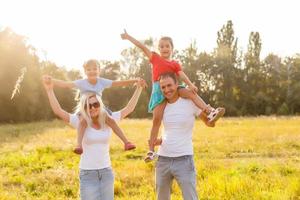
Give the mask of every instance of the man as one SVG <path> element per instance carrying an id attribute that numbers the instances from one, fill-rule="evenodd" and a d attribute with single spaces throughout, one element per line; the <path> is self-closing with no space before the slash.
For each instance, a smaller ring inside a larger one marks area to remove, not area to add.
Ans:
<path id="1" fill-rule="evenodd" d="M 189 99 L 180 98 L 177 90 L 178 86 L 178 82 L 175 73 L 166 73 L 160 76 L 160 86 L 163 94 L 167 100 L 167 104 L 165 108 L 163 117 L 164 131 L 162 136 L 162 140 L 158 139 L 155 141 L 149 141 L 157 144 L 161 144 L 158 150 L 158 159 L 156 165 L 156 182 L 157 200 L 169 200 L 172 182 L 174 178 L 178 183 L 181 189 L 184 200 L 197 200 L 198 198 L 196 190 L 196 174 L 193 157 L 192 132 L 195 120 L 195 116 L 199 116 L 204 122 L 210 126 L 214 126 L 214 124 L 209 124 L 205 114 Z"/>

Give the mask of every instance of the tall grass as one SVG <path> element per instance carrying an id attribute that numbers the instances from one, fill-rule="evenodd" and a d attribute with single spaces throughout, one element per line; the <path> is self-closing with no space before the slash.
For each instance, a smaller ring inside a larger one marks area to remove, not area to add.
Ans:
<path id="1" fill-rule="evenodd" d="M 197 172 L 197 189 L 200 199 L 246 199 L 271 199 L 275 200 L 282 199 L 300 199 L 300 117 L 277 118 L 273 117 L 262 117 L 258 118 L 232 118 L 222 119 L 215 128 L 207 128 L 201 122 L 197 121 L 194 131 L 194 154 Z M 0 125 L 0 200 L 5 199 L 78 199 L 79 195 L 78 167 L 79 157 L 71 152 L 76 142 L 76 131 L 59 121 L 12 125 Z M 110 148 L 112 163 L 115 174 L 115 200 L 127 199 L 134 200 L 155 199 L 154 182 L 154 167 L 155 163 L 145 164 L 142 160 L 147 150 L 147 140 L 152 122 L 148 120 L 123 120 L 121 125 L 129 139 L 137 144 L 137 150 L 124 153 L 121 141 L 113 135 Z M 182 199 L 178 185 L 174 183 L 172 193 L 172 200 Z"/>

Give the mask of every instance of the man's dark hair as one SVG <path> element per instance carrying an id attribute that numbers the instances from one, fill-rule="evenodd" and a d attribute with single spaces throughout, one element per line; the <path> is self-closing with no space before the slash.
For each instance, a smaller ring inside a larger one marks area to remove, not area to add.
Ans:
<path id="1" fill-rule="evenodd" d="M 159 81 L 166 78 L 171 78 L 175 81 L 173 82 L 176 83 L 178 82 L 176 74 L 172 72 L 168 72 L 161 74 L 159 78 Z"/>

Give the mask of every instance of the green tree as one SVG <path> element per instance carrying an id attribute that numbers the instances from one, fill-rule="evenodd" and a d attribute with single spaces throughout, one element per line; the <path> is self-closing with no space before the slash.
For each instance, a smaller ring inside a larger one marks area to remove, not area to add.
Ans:
<path id="1" fill-rule="evenodd" d="M 244 78 L 245 81 L 243 87 L 243 100 L 244 102 L 242 110 L 246 110 L 249 114 L 265 114 L 266 110 L 265 109 L 270 99 L 265 95 L 266 91 L 266 80 L 265 75 L 262 70 L 262 67 L 260 59 L 261 47 L 261 41 L 260 36 L 258 32 L 251 32 L 249 38 L 248 50 L 245 55 L 245 59 Z"/>
<path id="2" fill-rule="evenodd" d="M 262 65 L 262 72 L 265 78 L 264 83 L 265 83 L 264 87 L 266 88 L 265 92 L 265 96 L 266 96 L 270 99 L 268 103 L 269 104 L 265 106 L 266 112 L 266 114 L 271 114 L 276 113 L 279 108 L 282 104 L 284 100 L 281 96 L 281 91 L 285 90 L 283 89 L 284 85 L 282 81 L 281 82 L 282 77 L 281 76 L 282 72 L 281 72 L 283 67 L 282 66 L 281 58 L 279 56 L 272 54 L 270 54 L 263 60 Z"/>
<path id="3" fill-rule="evenodd" d="M 16 34 L 11 30 L 7 28 L 0 32 L 0 82 L 1 80 L 0 89 L 0 114 L 1 112 L 0 121 L 4 122 L 23 121 L 27 121 L 41 118 L 38 113 L 41 113 L 40 109 L 42 103 L 40 97 L 41 86 L 40 77 L 39 60 L 33 47 L 27 44 L 26 37 Z M 21 73 L 21 69 L 26 67 L 27 71 L 24 75 L 24 78 L 20 85 L 20 94 L 16 94 L 14 98 L 10 100 L 16 82 Z"/>
<path id="4" fill-rule="evenodd" d="M 238 113 L 238 109 L 236 108 L 235 103 L 238 98 L 235 94 L 238 88 L 235 78 L 235 74 L 239 74 L 239 64 L 237 56 L 237 38 L 235 38 L 234 33 L 233 25 L 232 21 L 228 21 L 226 25 L 225 24 L 217 34 L 217 47 L 214 52 L 214 56 L 215 62 L 212 73 L 214 74 L 215 84 L 216 99 L 215 103 L 218 105 L 225 106 L 227 110 L 227 114 L 231 115 L 235 115 Z"/>
<path id="5" fill-rule="evenodd" d="M 281 94 L 284 100 L 284 104 L 286 102 L 289 112 L 285 114 L 293 114 L 299 112 L 300 104 L 300 93 L 299 95 L 300 89 L 300 59 L 299 55 L 296 55 L 296 57 L 287 57 L 285 60 L 283 66 L 282 64 L 283 69 L 281 70 L 282 74 L 281 74 L 283 86 L 284 89 Z"/>

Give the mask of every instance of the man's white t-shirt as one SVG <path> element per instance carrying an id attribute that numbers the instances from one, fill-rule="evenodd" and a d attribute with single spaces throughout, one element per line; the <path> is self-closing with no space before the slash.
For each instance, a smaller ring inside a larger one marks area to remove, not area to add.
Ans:
<path id="1" fill-rule="evenodd" d="M 192 101 L 188 99 L 184 99 L 179 97 L 177 101 L 173 103 L 167 103 L 164 111 L 163 118 L 164 132 L 163 130 L 162 139 L 163 141 L 161 146 L 159 146 L 158 151 L 158 155 L 162 156 L 171 157 L 177 157 L 185 155 L 193 155 L 192 134 L 193 129 L 194 125 L 195 117 L 200 115 L 201 111 Z"/>
<path id="2" fill-rule="evenodd" d="M 88 170 L 97 169 L 101 169 L 106 168 L 111 166 L 109 151 L 109 142 L 111 135 L 111 130 L 106 124 L 105 127 L 98 130 L 88 126 L 85 131 L 83 138 L 82 144 L 83 148 L 83 152 L 80 158 L 80 169 Z M 75 114 L 70 114 L 70 125 L 77 129 L 79 124 L 79 117 Z M 121 112 L 113 112 L 111 117 L 116 121 L 120 121 L 121 117 Z"/>

